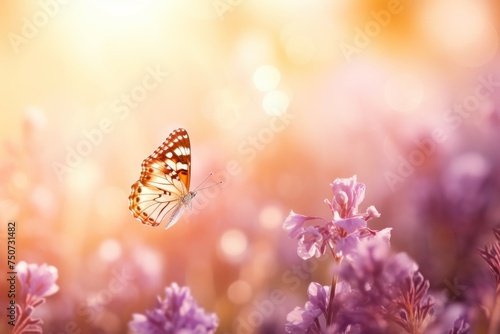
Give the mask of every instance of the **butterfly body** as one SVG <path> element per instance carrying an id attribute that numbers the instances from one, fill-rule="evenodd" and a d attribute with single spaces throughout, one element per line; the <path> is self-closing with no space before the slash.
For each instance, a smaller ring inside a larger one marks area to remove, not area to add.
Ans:
<path id="1" fill-rule="evenodd" d="M 196 191 L 189 191 L 190 181 L 191 151 L 189 137 L 185 129 L 179 128 L 171 133 L 164 142 L 147 158 L 142 163 L 142 170 L 139 180 L 132 185 L 129 201 L 129 208 L 135 218 L 139 219 L 143 224 L 151 226 L 158 226 L 165 217 L 167 217 L 167 229 L 178 221 L 187 207 L 191 208 L 192 200 L 196 195 Z"/>

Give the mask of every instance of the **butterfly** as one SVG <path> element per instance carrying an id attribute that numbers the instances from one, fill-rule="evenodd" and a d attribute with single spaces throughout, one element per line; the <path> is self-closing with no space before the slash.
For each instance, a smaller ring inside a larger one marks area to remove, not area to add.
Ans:
<path id="1" fill-rule="evenodd" d="M 190 180 L 191 152 L 189 135 L 185 129 L 180 128 L 173 131 L 159 147 L 147 158 L 142 163 L 142 169 L 139 180 L 132 185 L 129 200 L 129 209 L 135 218 L 139 219 L 142 223 L 153 227 L 157 226 L 167 217 L 166 229 L 174 225 L 180 218 L 187 207 L 191 209 L 193 200 L 198 193 L 190 190 Z"/>

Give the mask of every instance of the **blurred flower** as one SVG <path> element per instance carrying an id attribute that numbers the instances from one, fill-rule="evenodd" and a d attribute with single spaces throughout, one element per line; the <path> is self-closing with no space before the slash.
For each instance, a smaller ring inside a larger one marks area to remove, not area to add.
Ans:
<path id="1" fill-rule="evenodd" d="M 485 260 L 495 277 L 496 281 L 496 286 L 497 294 L 500 290 L 500 226 L 494 229 L 496 241 L 490 244 L 485 246 L 484 248 L 479 250 L 481 257 Z"/>
<path id="2" fill-rule="evenodd" d="M 391 254 L 389 245 L 384 241 L 378 238 L 364 240 L 358 244 L 351 255 L 343 263 L 339 270 L 339 278 L 340 282 L 335 284 L 335 296 L 330 296 L 331 287 L 323 286 L 314 282 L 309 285 L 308 292 L 309 299 L 306 303 L 304 308 L 297 307 L 288 314 L 285 328 L 288 333 L 383 333 L 401 332 L 401 328 L 408 333 L 424 333 L 432 320 L 434 302 L 428 293 L 429 283 L 418 270 L 418 265 L 404 253 Z"/>
<path id="3" fill-rule="evenodd" d="M 500 330 L 500 227 L 497 227 L 493 230 L 496 240 L 483 248 L 479 250 L 480 255 L 486 262 L 493 273 L 495 277 L 496 283 L 496 297 L 493 303 L 492 309 L 489 312 L 489 333 L 498 333 Z"/>
<path id="4" fill-rule="evenodd" d="M 157 305 L 153 310 L 147 310 L 145 315 L 139 314 L 133 314 L 133 320 L 129 323 L 129 327 L 135 332 L 141 334 L 186 334 L 190 333 L 201 334 L 207 334 L 214 333 L 218 325 L 218 317 L 214 314 L 209 314 L 199 307 L 193 298 L 188 287 L 179 287 L 175 282 L 170 287 L 165 288 L 165 299 L 163 300 L 158 296 Z"/>
<path id="5" fill-rule="evenodd" d="M 451 328 L 448 332 L 448 334 L 469 334 L 470 332 L 470 327 L 465 316 L 460 316 L 455 322 L 453 328 Z"/>
<path id="6" fill-rule="evenodd" d="M 404 242 L 419 251 L 414 252 L 416 258 L 428 278 L 437 283 L 457 276 L 465 284 L 474 285 L 477 262 L 475 254 L 480 238 L 496 221 L 499 199 L 497 195 L 498 181 L 496 177 L 498 165 L 497 159 L 482 153 L 471 151 L 466 153 L 459 152 L 448 155 L 437 156 L 433 165 L 422 168 L 415 172 L 415 177 L 409 178 L 408 189 L 411 204 L 406 206 L 392 206 L 399 211 L 397 215 L 406 214 L 409 219 L 405 227 L 407 231 L 404 235 L 409 236 Z M 437 247 L 422 247 L 422 245 L 434 245 Z"/>
<path id="7" fill-rule="evenodd" d="M 488 203 L 489 199 L 489 192 L 485 191 L 485 187 L 492 170 L 492 164 L 481 154 L 474 152 L 460 154 L 452 159 L 449 163 L 442 177 L 442 181 L 445 199 L 456 209 L 450 212 L 456 214 L 456 218 L 461 218 L 475 215 L 478 211 L 483 210 Z"/>
<path id="8" fill-rule="evenodd" d="M 57 292 L 59 289 L 58 285 L 55 283 L 58 277 L 58 270 L 53 266 L 49 266 L 45 263 L 41 265 L 33 264 L 28 264 L 24 261 L 22 261 L 17 264 L 16 268 L 21 284 L 23 295 L 27 295 L 40 298 L 49 296 Z"/>
<path id="9" fill-rule="evenodd" d="M 31 317 L 35 308 L 45 302 L 44 298 L 57 292 L 59 288 L 56 283 L 58 276 L 57 268 L 45 264 L 40 265 L 34 264 L 28 264 L 24 261 L 17 263 L 16 270 L 20 283 L 22 295 L 22 302 L 16 306 L 17 319 L 12 334 L 31 333 L 42 333 L 42 328 L 39 326 L 43 323 L 41 319 L 34 319 Z"/>
<path id="10" fill-rule="evenodd" d="M 350 297 L 350 302 L 336 305 L 338 309 L 335 319 L 336 330 L 344 331 L 353 326 L 364 332 L 379 333 L 386 333 L 390 326 L 398 325 L 409 333 L 423 333 L 431 318 L 433 311 L 433 300 L 428 294 L 429 283 L 418 270 L 417 264 L 404 253 L 391 254 L 388 244 L 382 240 L 374 238 L 365 240 L 359 243 L 353 254 L 344 262 L 339 272 L 339 278 L 349 283 L 352 290 Z"/>
<path id="11" fill-rule="evenodd" d="M 286 316 L 288 322 L 285 326 L 287 333 L 321 333 L 320 323 L 318 319 L 322 314 L 326 316 L 330 287 L 328 286 L 321 286 L 319 283 L 311 282 L 308 288 L 309 301 L 307 301 L 304 308 L 297 307 Z"/>

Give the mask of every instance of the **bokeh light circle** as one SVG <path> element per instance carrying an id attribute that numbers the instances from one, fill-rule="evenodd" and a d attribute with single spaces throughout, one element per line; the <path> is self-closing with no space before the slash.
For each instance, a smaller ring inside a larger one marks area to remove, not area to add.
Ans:
<path id="1" fill-rule="evenodd" d="M 425 36 L 433 46 L 446 57 L 457 64 L 464 66 L 473 67 L 484 65 L 494 57 L 498 49 L 498 32 L 493 24 L 491 20 L 489 11 L 483 2 L 472 0 L 437 0 L 425 2 L 420 20 L 420 24 Z"/>
<path id="2" fill-rule="evenodd" d="M 241 231 L 236 229 L 232 229 L 225 232 L 220 239 L 220 247 L 224 256 L 229 259 L 236 260 L 240 258 L 245 252 L 247 248 L 248 242 L 246 235 Z"/>
<path id="3" fill-rule="evenodd" d="M 98 252 L 99 253 L 99 257 L 106 262 L 111 262 L 116 260 L 121 256 L 122 252 L 122 248 L 120 244 L 117 240 L 113 239 L 107 239 L 100 244 Z"/>
<path id="4" fill-rule="evenodd" d="M 278 207 L 271 205 L 262 209 L 259 214 L 259 221 L 262 226 L 268 229 L 273 229 L 281 226 L 284 220 L 284 218 L 282 212 Z"/>
<path id="5" fill-rule="evenodd" d="M 263 65 L 256 70 L 253 75 L 253 80 L 254 84 L 258 90 L 265 92 L 271 91 L 276 88 L 280 81 L 281 77 L 279 70 L 274 67 L 270 65 Z"/>

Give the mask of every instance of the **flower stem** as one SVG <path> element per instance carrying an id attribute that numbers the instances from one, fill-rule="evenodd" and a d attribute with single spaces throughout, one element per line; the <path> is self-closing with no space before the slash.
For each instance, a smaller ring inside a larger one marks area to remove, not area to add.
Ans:
<path id="1" fill-rule="evenodd" d="M 335 273 L 332 278 L 332 281 L 330 291 L 329 299 L 327 308 L 326 323 L 328 329 L 333 323 L 334 321 L 333 303 L 335 296 L 336 287 L 338 280 L 338 275 L 339 274 Z M 337 269 L 340 265 L 341 261 L 342 258 L 334 255 L 335 263 Z"/>

